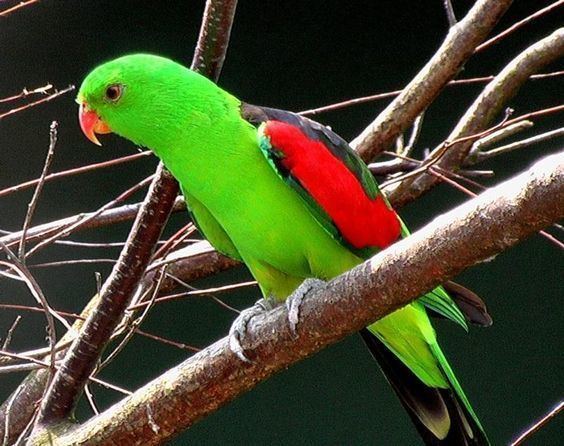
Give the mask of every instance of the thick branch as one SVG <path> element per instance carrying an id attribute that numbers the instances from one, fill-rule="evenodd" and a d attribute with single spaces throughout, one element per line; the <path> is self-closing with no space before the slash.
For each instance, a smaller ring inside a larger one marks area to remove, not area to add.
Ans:
<path id="1" fill-rule="evenodd" d="M 411 301 L 428 290 L 460 273 L 463 269 L 490 258 L 546 226 L 564 217 L 564 152 L 544 159 L 522 174 L 495 187 L 438 218 L 419 231 L 350 271 L 308 294 L 302 303 L 296 336 L 292 333 L 287 322 L 287 309 L 283 306 L 251 320 L 244 343 L 245 353 L 254 362 L 244 363 L 230 351 L 227 338 L 222 339 L 146 385 L 99 416 L 81 426 L 63 433 L 56 439 L 58 445 L 104 444 L 159 444 L 212 412 L 273 374 L 356 331 Z"/>
<path id="2" fill-rule="evenodd" d="M 463 65 L 471 56 L 478 45 L 484 40 L 512 2 L 511 0 L 478 0 L 463 19 L 450 29 L 444 42 L 435 54 L 416 76 L 405 88 L 399 96 L 395 98 L 361 134 L 351 142 L 351 146 L 357 150 L 362 158 L 367 162 L 371 161 L 381 152 L 388 149 L 399 135 L 403 133 L 413 122 L 416 117 L 429 106 L 449 81 L 457 75 Z"/>
<path id="3" fill-rule="evenodd" d="M 489 83 L 460 120 L 446 140 L 453 141 L 479 133 L 485 130 L 502 110 L 507 102 L 511 99 L 530 76 L 544 67 L 564 56 L 564 28 L 560 28 L 550 35 L 529 47 L 514 59 Z M 427 173 L 406 180 L 399 183 L 389 191 L 389 197 L 397 205 L 401 205 L 416 198 L 439 181 L 437 177 Z M 437 165 L 446 170 L 455 170 L 462 165 L 475 141 L 467 138 L 465 141 L 454 145 L 443 155 Z M 428 161 L 432 160 L 442 153 L 442 147 L 437 147 L 429 157 Z"/>
<path id="4" fill-rule="evenodd" d="M 158 239 L 171 211 L 178 189 L 174 184 L 173 177 L 160 166 L 157 179 L 152 185 L 134 224 L 124 249 L 110 276 L 100 292 L 101 296 L 96 309 L 85 322 L 80 335 L 76 338 L 66 355 L 42 403 L 38 420 L 38 425 L 49 425 L 66 419 L 74 409 L 83 389 L 111 335 L 120 321 L 140 278 L 143 274 Z"/>
<path id="5" fill-rule="evenodd" d="M 73 342 L 42 403 L 38 420 L 38 426 L 54 425 L 67 419 L 72 412 L 111 335 L 121 320 L 135 290 L 144 273 L 160 235 L 174 204 L 175 198 L 178 193 L 178 185 L 172 176 L 161 165 L 129 235 L 126 245 L 110 276 L 102 288 L 100 300 L 96 309 L 86 321 L 78 338 Z M 226 51 L 237 2 L 233 0 L 207 0 L 202 26 L 192 65 L 192 68 L 213 79 L 217 79 Z"/>

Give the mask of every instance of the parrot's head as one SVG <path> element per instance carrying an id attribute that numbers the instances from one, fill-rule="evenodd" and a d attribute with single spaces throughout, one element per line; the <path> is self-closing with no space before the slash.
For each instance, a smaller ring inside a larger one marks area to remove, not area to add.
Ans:
<path id="1" fill-rule="evenodd" d="M 170 59 L 146 54 L 135 54 L 121 57 L 100 65 L 87 75 L 80 88 L 76 100 L 79 105 L 79 117 L 80 127 L 89 140 L 101 146 L 96 134 L 115 133 L 139 145 L 154 149 L 156 145 L 170 142 L 170 136 L 181 126 L 188 121 L 193 122 L 201 114 L 202 102 L 206 103 L 211 91 L 218 90 L 212 82 Z"/>

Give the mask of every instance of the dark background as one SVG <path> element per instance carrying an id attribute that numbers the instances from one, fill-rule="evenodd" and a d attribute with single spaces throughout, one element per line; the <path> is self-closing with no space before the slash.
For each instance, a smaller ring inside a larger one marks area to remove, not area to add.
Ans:
<path id="1" fill-rule="evenodd" d="M 231 43 L 220 84 L 244 100 L 297 111 L 354 97 L 403 87 L 436 50 L 448 29 L 441 1 L 240 1 Z M 505 444 L 562 397 L 562 256 L 554 245 L 537 235 L 515 248 L 462 274 L 458 279 L 485 298 L 496 323 L 489 329 L 473 328 L 469 335 L 447 322 L 437 321 L 440 341 L 494 444 Z M 417 444 L 418 438 L 408 418 L 356 335 L 272 378 L 188 430 L 174 444 L 257 444 L 312 445 Z M 200 24 L 204 1 L 45 1 L 0 20 L 0 98 L 50 82 L 61 88 L 79 82 L 95 66 L 115 56 L 141 51 L 161 54 L 189 64 Z M 105 138 L 102 151 L 88 142 L 79 131 L 72 94 L 53 102 L 0 121 L 0 189 L 39 176 L 47 148 L 49 123 L 55 119 L 61 124 L 53 171 L 131 154 L 133 146 L 112 136 Z M 153 171 L 156 159 L 146 159 L 130 164 L 47 184 L 34 219 L 36 224 L 96 208 Z M 186 300 L 157 306 L 143 326 L 148 331 L 202 347 L 225 335 L 235 315 L 207 299 Z M 184 359 L 187 353 L 137 336 L 112 365 L 101 374 L 103 378 L 132 390 Z M 94 270 L 106 277 L 112 265 L 104 264 L 33 270 L 53 307 L 78 312 L 96 290 Z M 462 77 L 494 74 L 523 49 L 558 26 L 557 13 L 524 28 L 502 43 L 478 55 L 468 63 Z M 449 88 L 428 111 L 419 148 L 432 147 L 443 140 L 480 89 L 477 85 Z M 414 230 L 467 197 L 443 185 L 401 211 L 405 219 Z M 528 82 L 521 93 L 509 104 L 520 113 L 558 104 L 564 91 L 561 79 Z M 562 147 L 562 139 L 524 149 L 479 166 L 497 171 L 492 184 L 528 167 L 532 161 Z M 386 104 L 379 102 L 317 117 L 347 139 L 355 137 Z M 26 314 L 15 334 L 12 348 L 20 350 L 44 345 L 43 316 Z M 0 199 L 0 229 L 20 229 L 31 190 Z M 118 250 L 55 247 L 38 254 L 30 263 L 67 258 L 118 256 Z M 130 223 L 74 235 L 75 241 L 123 241 Z M 0 302 L 35 304 L 24 287 L 0 277 Z M 551 1 L 516 1 L 496 31 L 501 30 Z M 562 422 L 556 419 L 528 444 L 555 445 L 562 436 Z M 222 295 L 228 303 L 243 309 L 259 297 L 257 289 Z M 243 267 L 196 285 L 223 284 L 250 278 Z M 4 400 L 23 376 L 0 375 L 0 399 Z M 118 399 L 119 395 L 93 386 L 101 408 Z M 17 312 L 0 311 L 0 337 L 4 336 Z M 562 125 L 561 116 L 541 119 L 533 132 Z M 186 223 L 187 215 L 174 215 L 166 234 Z M 459 17 L 473 2 L 454 0 Z M 85 405 L 79 409 L 79 419 L 90 414 Z"/>

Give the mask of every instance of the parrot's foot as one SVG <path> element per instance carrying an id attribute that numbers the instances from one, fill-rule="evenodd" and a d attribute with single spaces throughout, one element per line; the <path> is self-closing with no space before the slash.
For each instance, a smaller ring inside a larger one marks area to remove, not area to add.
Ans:
<path id="1" fill-rule="evenodd" d="M 241 344 L 241 338 L 245 335 L 249 321 L 256 316 L 274 308 L 276 306 L 270 300 L 264 299 L 260 299 L 253 306 L 242 311 L 232 324 L 229 333 L 229 348 L 236 356 L 244 362 L 252 363 L 252 361 L 245 355 L 244 350 Z"/>
<path id="2" fill-rule="evenodd" d="M 285 302 L 288 313 L 288 320 L 290 328 L 293 334 L 296 335 L 296 328 L 299 321 L 299 317 L 300 307 L 306 294 L 314 289 L 325 285 L 325 282 L 319 279 L 313 278 L 308 278 L 299 286 Z"/>

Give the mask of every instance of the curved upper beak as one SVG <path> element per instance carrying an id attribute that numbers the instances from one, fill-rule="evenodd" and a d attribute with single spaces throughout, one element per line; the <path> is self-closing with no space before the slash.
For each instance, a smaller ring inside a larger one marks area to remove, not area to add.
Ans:
<path id="1" fill-rule="evenodd" d="M 95 111 L 89 109 L 87 102 L 82 102 L 79 107 L 79 121 L 81 129 L 87 138 L 96 145 L 101 146 L 96 134 L 104 134 L 111 133 L 111 130 L 107 124 L 99 118 Z"/>

